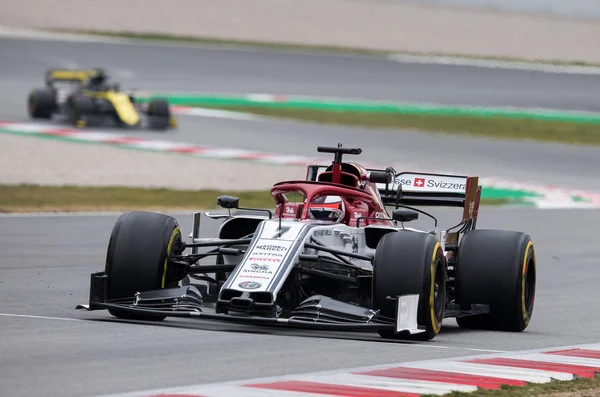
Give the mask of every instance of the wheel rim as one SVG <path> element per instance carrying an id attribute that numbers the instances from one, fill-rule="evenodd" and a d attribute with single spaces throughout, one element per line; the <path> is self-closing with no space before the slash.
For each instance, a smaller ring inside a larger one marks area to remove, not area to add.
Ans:
<path id="1" fill-rule="evenodd" d="M 528 318 L 531 313 L 533 309 L 535 297 L 536 274 L 535 269 L 533 262 L 533 258 L 530 258 L 528 263 L 526 272 L 525 277 L 525 306 Z"/>
<path id="2" fill-rule="evenodd" d="M 442 264 L 438 263 L 436 267 L 435 277 L 434 282 L 434 311 L 437 319 L 440 320 L 443 314 L 444 305 L 443 292 L 443 281 Z"/>

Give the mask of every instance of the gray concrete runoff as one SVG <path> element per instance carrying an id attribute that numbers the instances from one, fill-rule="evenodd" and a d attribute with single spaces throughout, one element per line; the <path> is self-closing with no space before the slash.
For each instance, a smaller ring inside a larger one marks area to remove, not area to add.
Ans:
<path id="1" fill-rule="evenodd" d="M 104 0 L 100 8 L 93 0 L 58 0 L 54 1 L 24 0 L 14 2 L 4 0 L 0 17 L 0 25 L 25 28 L 39 27 L 163 33 L 201 36 L 239 40 L 277 41 L 308 44 L 345 46 L 400 51 L 464 54 L 550 60 L 584 61 L 600 63 L 600 48 L 597 44 L 600 36 L 600 24 L 596 21 L 571 18 L 464 7 L 406 1 L 324 0 L 231 0 L 227 2 L 216 2 L 209 0 L 181 0 L 175 3 L 158 0 Z"/>
<path id="2" fill-rule="evenodd" d="M 86 186 L 120 186 L 150 188 L 164 188 L 188 190 L 216 189 L 251 190 L 267 189 L 280 180 L 304 178 L 306 171 L 305 167 L 291 166 L 275 167 L 264 164 L 228 162 L 216 159 L 201 159 L 183 155 L 124 150 L 114 147 L 66 142 L 35 138 L 0 134 L 0 146 L 5 154 L 0 157 L 0 184 L 35 184 L 51 186 L 71 185 Z"/>

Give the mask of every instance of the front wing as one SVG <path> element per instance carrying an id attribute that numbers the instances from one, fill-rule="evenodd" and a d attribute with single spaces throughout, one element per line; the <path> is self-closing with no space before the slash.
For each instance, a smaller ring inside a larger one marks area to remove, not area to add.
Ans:
<path id="1" fill-rule="evenodd" d="M 222 314 L 203 311 L 203 296 L 195 286 L 186 286 L 138 293 L 130 299 L 110 301 L 106 300 L 107 276 L 103 272 L 91 274 L 89 304 L 75 307 L 86 311 L 117 309 L 122 312 L 169 317 L 190 318 L 259 326 L 347 332 L 367 332 L 392 331 L 398 334 L 418 334 L 426 331 L 417 324 L 418 295 L 407 295 L 388 298 L 397 300 L 395 319 L 388 318 L 378 319 L 376 313 L 368 309 L 335 301 L 330 298 L 318 296 L 309 298 L 310 302 L 301 307 L 289 318 L 277 318 L 263 317 L 240 314 Z"/>

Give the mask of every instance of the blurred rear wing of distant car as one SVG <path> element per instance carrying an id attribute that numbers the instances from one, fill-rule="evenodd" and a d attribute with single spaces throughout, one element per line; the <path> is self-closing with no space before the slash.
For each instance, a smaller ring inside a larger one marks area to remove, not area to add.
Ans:
<path id="1" fill-rule="evenodd" d="M 390 168 L 386 170 L 367 169 L 368 173 L 374 172 L 379 173 L 389 172 L 393 175 L 391 183 L 375 183 L 382 200 L 386 206 L 427 206 L 456 207 L 463 208 L 463 217 L 462 222 L 473 221 L 477 220 L 481 193 L 478 176 L 469 176 L 415 172 L 403 172 L 397 173 Z M 308 165 L 307 179 L 317 180 L 319 174 L 325 171 L 327 167 L 320 165 Z"/>
<path id="2" fill-rule="evenodd" d="M 45 79 L 47 84 L 50 84 L 54 82 L 83 82 L 90 78 L 94 76 L 98 73 L 97 69 L 51 69 L 47 70 Z"/>

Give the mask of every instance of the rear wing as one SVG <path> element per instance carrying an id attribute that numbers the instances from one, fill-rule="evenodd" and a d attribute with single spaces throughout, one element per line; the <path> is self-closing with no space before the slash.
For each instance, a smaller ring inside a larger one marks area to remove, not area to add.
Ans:
<path id="1" fill-rule="evenodd" d="M 482 187 L 478 185 L 479 177 L 475 176 L 468 176 L 414 172 L 403 172 L 395 175 L 391 183 L 387 185 L 378 183 L 377 188 L 385 205 L 393 206 L 398 205 L 459 207 L 464 208 L 463 221 L 477 218 Z"/>
<path id="2" fill-rule="evenodd" d="M 46 83 L 50 84 L 54 82 L 83 82 L 94 76 L 99 72 L 95 69 L 49 69 L 46 73 Z"/>
<path id="3" fill-rule="evenodd" d="M 375 173 L 380 174 L 385 172 L 392 173 L 393 177 L 390 183 L 375 183 L 384 205 L 389 206 L 435 206 L 464 208 L 463 215 L 463 222 L 477 219 L 481 192 L 481 186 L 478 185 L 479 177 L 475 176 L 469 176 L 415 172 L 406 172 L 396 173 L 389 167 L 387 170 L 367 169 L 368 174 Z M 316 181 L 319 174 L 325 171 L 327 167 L 319 165 L 309 165 L 307 172 L 307 180 Z"/>

